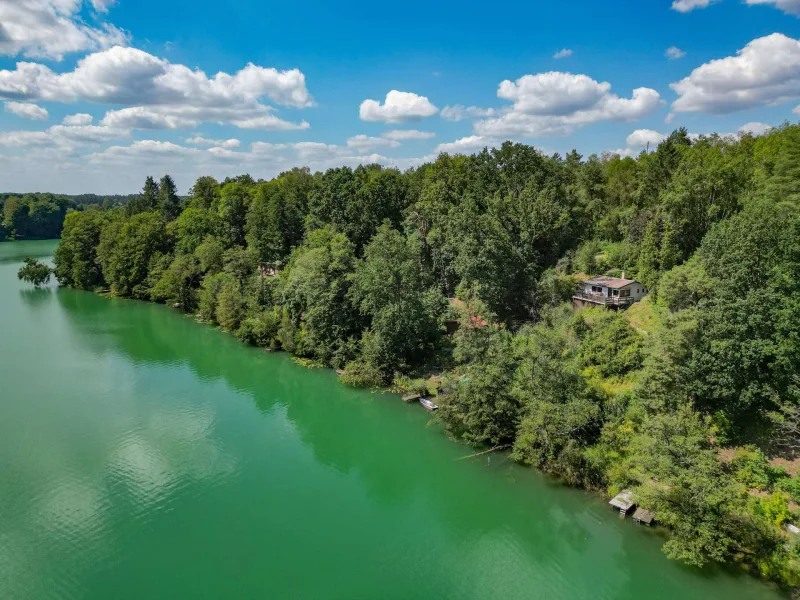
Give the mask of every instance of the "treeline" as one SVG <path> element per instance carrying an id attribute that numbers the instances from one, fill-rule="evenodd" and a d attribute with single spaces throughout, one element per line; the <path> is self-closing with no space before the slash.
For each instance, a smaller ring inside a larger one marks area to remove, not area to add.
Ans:
<path id="1" fill-rule="evenodd" d="M 76 209 L 76 204 L 65 196 L 50 194 L 26 194 L 21 196 L 11 195 L 0 195 L 0 241 L 8 239 L 51 239 L 59 237 L 67 211 Z"/>
<path id="2" fill-rule="evenodd" d="M 222 181 L 201 176 L 183 201 L 170 178 L 148 179 L 141 194 L 121 208 L 69 213 L 56 257 L 56 275 L 62 284 L 87 289 L 109 288 L 114 294 L 173 304 L 255 345 L 283 349 L 307 361 L 345 370 L 343 381 L 356 385 L 387 386 L 438 394 L 438 418 L 452 436 L 475 445 L 510 446 L 514 458 L 563 477 L 568 483 L 614 492 L 626 487 L 671 530 L 666 554 L 691 564 L 736 561 L 786 585 L 798 584 L 800 547 L 782 527 L 795 519 L 800 485 L 770 458 L 791 457 L 800 444 L 800 410 L 796 376 L 800 358 L 800 127 L 787 125 L 759 137 L 690 139 L 685 130 L 676 131 L 653 151 L 636 157 L 567 155 L 547 157 L 529 146 L 509 143 L 473 156 L 446 156 L 404 173 L 372 165 L 314 173 L 298 168 L 265 182 L 246 175 Z M 574 311 L 568 302 L 580 277 L 625 272 L 653 292 L 626 312 Z M 456 320 L 461 328 L 449 337 L 444 323 Z"/>
<path id="3" fill-rule="evenodd" d="M 109 210 L 113 208 L 123 206 L 132 199 L 138 198 L 138 194 L 129 196 L 119 195 L 100 196 L 93 194 L 86 194 L 73 196 L 45 193 L 30 193 L 24 194 L 2 193 L 0 197 L 0 241 L 32 239 L 52 239 L 60 237 L 66 214 L 73 210 L 83 210 L 98 209 Z"/>

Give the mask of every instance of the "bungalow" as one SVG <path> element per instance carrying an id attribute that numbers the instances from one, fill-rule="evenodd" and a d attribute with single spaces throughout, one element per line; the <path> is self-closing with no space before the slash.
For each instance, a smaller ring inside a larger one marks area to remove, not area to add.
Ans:
<path id="1" fill-rule="evenodd" d="M 591 306 L 604 306 L 610 308 L 625 308 L 642 299 L 649 291 L 637 281 L 625 278 L 624 271 L 621 278 L 602 276 L 596 277 L 583 281 L 580 287 L 573 296 L 573 303 L 576 307 Z"/>

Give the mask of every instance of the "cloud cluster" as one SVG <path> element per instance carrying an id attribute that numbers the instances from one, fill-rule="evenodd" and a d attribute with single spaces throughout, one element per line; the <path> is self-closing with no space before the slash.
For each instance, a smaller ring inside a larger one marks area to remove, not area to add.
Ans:
<path id="1" fill-rule="evenodd" d="M 434 149 L 430 158 L 435 160 L 435 156 L 441 153 L 458 154 L 471 154 L 482 150 L 486 147 L 493 147 L 501 145 L 498 140 L 482 136 L 474 135 L 458 139 L 453 142 L 439 144 Z"/>
<path id="2" fill-rule="evenodd" d="M 32 103 L 25 103 L 9 101 L 10 102 L 5 102 L 4 107 L 6 111 L 22 118 L 34 120 L 46 120 L 49 116 L 48 110 Z"/>
<path id="3" fill-rule="evenodd" d="M 51 146 L 71 149 L 76 145 L 93 145 L 130 137 L 131 133 L 130 129 L 124 129 L 90 125 L 62 125 L 51 126 L 44 131 L 17 131 L 0 133 L 0 147 L 20 147 Z"/>
<path id="4" fill-rule="evenodd" d="M 498 97 L 513 102 L 513 106 L 500 116 L 475 123 L 475 133 L 482 136 L 495 137 L 522 136 L 527 137 L 567 134 L 582 126 L 601 121 L 633 121 L 652 114 L 662 103 L 658 92 L 649 88 L 638 88 L 634 90 L 631 98 L 622 98 L 610 92 L 611 86 L 608 82 L 598 82 L 585 75 L 577 75 L 565 72 L 549 72 L 535 75 L 526 75 L 514 81 L 506 80 L 500 83 L 497 93 Z"/>
<path id="5" fill-rule="evenodd" d="M 772 5 L 776 8 L 788 14 L 791 14 L 800 17 L 800 0 L 745 0 L 746 4 L 751 5 Z"/>
<path id="6" fill-rule="evenodd" d="M 382 137 L 387 139 L 400 141 L 416 139 L 430 139 L 435 137 L 435 133 L 412 129 L 408 130 L 393 130 L 383 133 Z"/>
<path id="7" fill-rule="evenodd" d="M 227 149 L 231 149 L 239 147 L 241 143 L 238 139 L 218 140 L 205 138 L 199 135 L 188 138 L 185 141 L 186 143 L 192 145 L 219 147 Z"/>
<path id="8" fill-rule="evenodd" d="M 392 90 L 387 94 L 383 105 L 378 101 L 370 99 L 364 100 L 360 106 L 359 114 L 362 121 L 375 121 L 389 123 L 399 123 L 419 120 L 435 115 L 439 109 L 431 103 L 427 97 L 418 95 L 414 93 Z"/>
<path id="9" fill-rule="evenodd" d="M 767 105 L 774 105 L 800 97 L 800 41 L 788 37 L 782 34 L 775 33 L 751 41 L 734 56 L 713 60 L 694 69 L 690 75 L 678 82 L 671 84 L 671 88 L 680 96 L 672 104 L 673 113 L 698 112 L 721 114 Z"/>
<path id="10" fill-rule="evenodd" d="M 573 50 L 565 48 L 564 49 L 557 51 L 553 56 L 554 59 L 561 59 L 570 57 L 573 53 Z"/>
<path id="11" fill-rule="evenodd" d="M 64 125 L 89 125 L 93 122 L 93 118 L 90 114 L 82 113 L 78 113 L 65 116 L 61 123 Z"/>
<path id="12" fill-rule="evenodd" d="M 257 66 L 251 63 L 233 75 L 221 72 L 210 78 L 202 71 L 175 64 L 135 48 L 117 46 L 89 55 L 80 60 L 74 70 L 59 74 L 42 64 L 19 61 L 14 70 L 0 70 L 0 98 L 15 100 L 44 100 L 62 102 L 84 101 L 127 106 L 122 109 L 108 111 L 102 123 L 110 127 L 165 129 L 192 127 L 201 122 L 231 123 L 239 127 L 271 129 L 307 128 L 308 124 L 290 124 L 269 113 L 275 110 L 261 101 L 265 97 L 277 104 L 297 108 L 312 106 L 313 100 L 306 87 L 304 74 L 296 69 L 284 71 Z"/>
<path id="13" fill-rule="evenodd" d="M 400 146 L 400 143 L 396 140 L 385 137 L 372 137 L 362 134 L 351 137 L 347 139 L 347 147 L 355 150 L 359 152 L 367 152 L 381 148 L 395 148 Z"/>
<path id="14" fill-rule="evenodd" d="M 672 4 L 672 9 L 682 13 L 690 12 L 695 9 L 706 8 L 717 0 L 674 0 Z"/>
<path id="15" fill-rule="evenodd" d="M 94 26 L 86 24 L 79 16 L 83 4 L 82 0 L 1 0 L 0 5 L 0 55 L 15 56 L 20 54 L 31 58 L 46 58 L 62 60 L 65 54 L 106 48 L 115 45 L 125 45 L 128 41 L 128 35 L 110 24 L 101 22 Z M 105 12 L 113 2 L 108 0 L 92 0 L 91 4 L 96 11 Z"/>
<path id="16" fill-rule="evenodd" d="M 462 105 L 456 105 L 450 106 L 448 105 L 440 111 L 440 116 L 445 119 L 458 122 L 467 119 L 481 117 L 490 117 L 495 115 L 497 111 L 492 108 L 487 108 L 485 109 L 474 106 L 466 107 Z"/>

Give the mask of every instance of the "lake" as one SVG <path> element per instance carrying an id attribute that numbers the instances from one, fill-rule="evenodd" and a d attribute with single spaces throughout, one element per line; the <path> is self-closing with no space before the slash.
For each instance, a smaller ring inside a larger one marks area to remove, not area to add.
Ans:
<path id="1" fill-rule="evenodd" d="M 432 598 L 485 599 L 781 599 L 774 588 L 741 573 L 687 568 L 667 559 L 660 551 L 664 533 L 621 520 L 601 498 L 562 485 L 497 453 L 458 461 L 472 450 L 448 440 L 419 405 L 405 405 L 398 396 L 351 389 L 340 384 L 332 370 L 305 370 L 282 353 L 265 353 L 167 307 L 54 287 L 38 290 L 16 280 L 23 256 L 51 257 L 57 242 L 0 243 L 0 599 L 171 599 L 184 598 L 391 599 Z"/>

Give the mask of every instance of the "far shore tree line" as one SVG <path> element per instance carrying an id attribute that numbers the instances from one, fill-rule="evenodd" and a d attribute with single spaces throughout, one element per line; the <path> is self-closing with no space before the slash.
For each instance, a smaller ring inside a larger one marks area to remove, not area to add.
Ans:
<path id="1" fill-rule="evenodd" d="M 698 566 L 711 562 L 735 562 L 789 587 L 800 584 L 800 544 L 784 527 L 799 518 L 800 480 L 786 470 L 800 445 L 800 126 L 786 125 L 759 136 L 689 138 L 685 130 L 676 130 L 653 151 L 634 158 L 616 156 L 544 155 L 530 146 L 511 143 L 470 156 L 441 154 L 435 161 L 404 172 L 375 165 L 336 168 L 318 173 L 296 168 L 266 182 L 244 175 L 223 180 L 199 177 L 184 201 L 171 178 L 147 179 L 141 194 L 121 206 L 68 212 L 55 259 L 55 274 L 62 285 L 173 305 L 256 346 L 284 350 L 309 363 L 342 369 L 345 383 L 438 394 L 438 419 L 450 436 L 478 447 L 509 447 L 515 460 L 553 473 L 573 485 L 614 493 L 630 487 L 638 504 L 653 511 L 671 534 L 663 547 L 668 556 Z M 576 310 L 569 301 L 582 277 L 624 272 L 652 292 L 628 311 Z M 461 321 L 456 333 L 448 336 L 445 321 Z"/>

